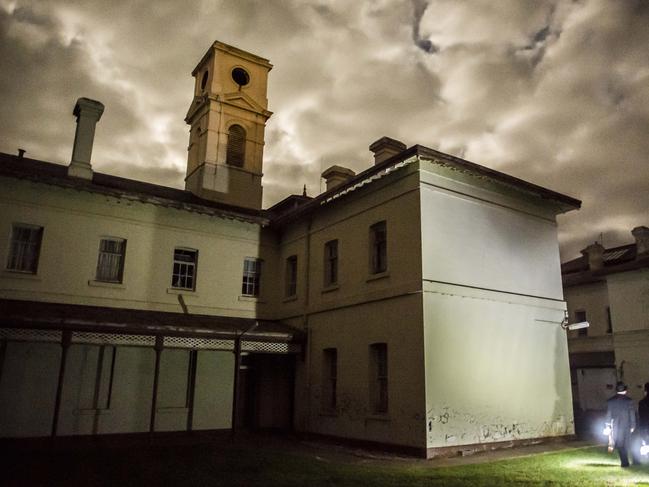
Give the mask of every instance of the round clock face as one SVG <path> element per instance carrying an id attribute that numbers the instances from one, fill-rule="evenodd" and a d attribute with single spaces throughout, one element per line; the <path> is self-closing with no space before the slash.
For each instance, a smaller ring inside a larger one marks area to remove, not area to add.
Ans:
<path id="1" fill-rule="evenodd" d="M 247 85 L 250 81 L 250 77 L 248 73 L 244 69 L 237 67 L 232 70 L 231 74 L 232 78 L 238 85 L 243 86 Z"/>

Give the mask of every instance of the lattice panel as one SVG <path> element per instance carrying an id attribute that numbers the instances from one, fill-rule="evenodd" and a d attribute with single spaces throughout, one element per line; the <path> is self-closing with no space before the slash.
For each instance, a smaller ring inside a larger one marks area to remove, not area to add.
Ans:
<path id="1" fill-rule="evenodd" d="M 54 342 L 61 343 L 61 331 L 55 330 L 19 329 L 21 328 L 0 328 L 0 339 L 5 339 L 11 341 L 47 342 Z"/>
<path id="2" fill-rule="evenodd" d="M 203 338 L 181 337 L 164 337 L 164 347 L 169 348 L 207 349 L 212 350 L 223 350 L 232 351 L 234 348 L 234 340 L 223 340 Z"/>
<path id="3" fill-rule="evenodd" d="M 81 332 L 74 332 L 71 339 L 72 343 L 82 344 L 108 345 L 139 346 L 153 347 L 155 344 L 155 337 L 146 335 L 111 334 L 107 333 Z"/>
<path id="4" fill-rule="evenodd" d="M 274 353 L 279 353 L 283 354 L 290 353 L 298 353 L 300 350 L 300 346 L 295 344 L 271 342 L 250 342 L 242 341 L 241 350 L 247 352 Z"/>

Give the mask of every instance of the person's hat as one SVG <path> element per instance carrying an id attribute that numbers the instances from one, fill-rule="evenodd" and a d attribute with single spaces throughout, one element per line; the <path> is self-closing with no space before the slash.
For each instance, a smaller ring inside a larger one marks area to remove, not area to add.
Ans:
<path id="1" fill-rule="evenodd" d="M 627 391 L 627 386 L 624 382 L 620 381 L 616 383 L 616 392 L 618 392 L 618 393 Z"/>

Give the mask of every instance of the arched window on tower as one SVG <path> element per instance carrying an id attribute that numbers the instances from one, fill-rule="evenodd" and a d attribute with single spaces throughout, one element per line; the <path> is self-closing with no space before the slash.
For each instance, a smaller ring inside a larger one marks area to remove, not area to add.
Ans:
<path id="1" fill-rule="evenodd" d="M 244 128 L 235 124 L 229 128 L 226 160 L 227 164 L 243 168 L 245 159 L 245 153 L 246 133 Z"/>

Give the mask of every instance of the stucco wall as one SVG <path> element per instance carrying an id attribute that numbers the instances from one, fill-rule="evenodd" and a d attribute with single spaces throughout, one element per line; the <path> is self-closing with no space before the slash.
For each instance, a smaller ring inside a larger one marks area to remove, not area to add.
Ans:
<path id="1" fill-rule="evenodd" d="M 566 337 L 556 321 L 562 316 L 562 305 L 541 300 L 521 299 L 500 293 L 477 291 L 470 292 L 455 286 L 426 286 L 424 297 L 426 388 L 428 447 L 436 447 L 561 435 L 573 433 L 572 403 Z"/>
<path id="2" fill-rule="evenodd" d="M 570 434 L 574 432 L 566 332 L 559 327 L 565 307 L 562 296 L 557 230 L 552 209 L 523 194 L 478 181 L 473 186 L 471 177 L 429 164 L 421 164 L 421 189 L 424 338 L 425 351 L 427 444 L 429 448 Z"/>
<path id="3" fill-rule="evenodd" d="M 181 312 L 177 294 L 182 294 L 191 313 L 252 317 L 264 313 L 265 293 L 272 285 L 264 286 L 264 272 L 270 279 L 274 272 L 273 246 L 260 244 L 260 225 L 210 216 L 75 190 L 17 180 L 3 180 L 0 200 L 0 261 L 5 265 L 12 223 L 26 223 L 44 226 L 44 232 L 37 275 L 0 271 L 0 294 L 3 298 L 51 301 L 68 303 Z M 95 276 L 100 238 L 106 236 L 118 237 L 127 239 L 123 284 L 96 283 Z M 186 247 L 198 250 L 197 282 L 195 291 L 170 289 L 174 247 Z M 267 264 L 262 273 L 262 294 L 259 299 L 240 297 L 244 257 L 262 257 Z"/>
<path id="4" fill-rule="evenodd" d="M 311 317 L 309 331 L 311 336 L 309 366 L 311 372 L 310 383 L 308 431 L 328 435 L 423 448 L 425 444 L 425 418 L 424 375 L 422 341 L 421 294 L 415 294 L 324 312 Z M 374 343 L 387 343 L 388 359 L 388 414 L 374 415 L 370 405 L 370 345 Z M 324 348 L 336 348 L 338 358 L 337 407 L 334 413 L 323 410 L 321 393 L 323 385 L 323 352 Z"/>

